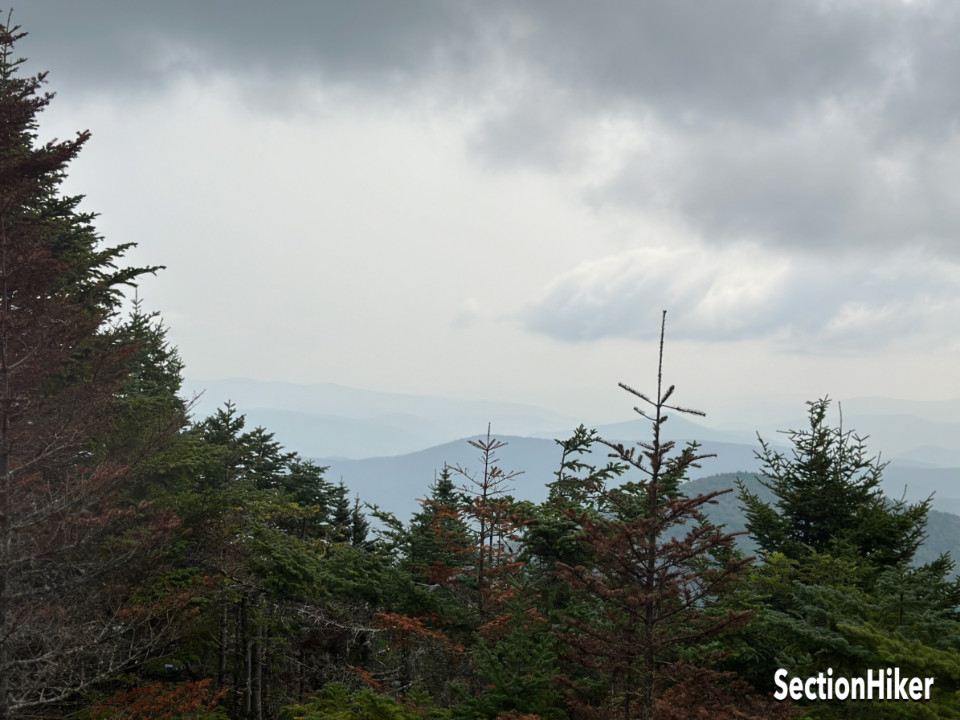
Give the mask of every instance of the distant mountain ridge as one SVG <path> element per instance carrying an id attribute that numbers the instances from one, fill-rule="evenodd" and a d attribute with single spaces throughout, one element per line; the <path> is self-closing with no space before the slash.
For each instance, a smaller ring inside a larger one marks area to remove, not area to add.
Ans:
<path id="1" fill-rule="evenodd" d="M 490 422 L 496 434 L 545 438 L 567 437 L 580 422 L 598 429 L 602 435 L 625 438 L 646 436 L 643 421 L 636 418 L 617 423 L 597 424 L 596 419 L 567 416 L 528 404 L 503 401 L 459 399 L 385 392 L 346 387 L 330 383 L 302 384 L 244 379 L 198 380 L 186 379 L 183 391 L 189 396 L 202 392 L 194 409 L 194 417 L 205 417 L 231 399 L 247 417 L 249 426 L 263 425 L 289 448 L 307 456 L 357 459 L 410 453 L 483 432 Z M 915 401 L 874 398 L 857 398 L 833 404 L 831 421 L 838 420 L 842 406 L 844 426 L 870 437 L 868 445 L 871 452 L 882 452 L 883 457 L 933 467 L 960 467 L 960 400 Z M 674 414 L 665 426 L 667 435 L 678 440 L 713 441 L 756 446 L 755 430 L 717 430 Z M 794 418 L 775 423 L 759 421 L 755 425 L 765 439 L 777 445 L 784 441 L 777 431 L 805 426 L 805 408 L 798 406 Z M 632 416 L 628 408 L 623 416 Z"/>
<path id="2" fill-rule="evenodd" d="M 621 422 L 597 425 L 522 403 L 385 393 L 324 383 L 310 385 L 242 379 L 200 381 L 187 379 L 183 389 L 188 395 L 204 391 L 194 409 L 194 417 L 205 417 L 230 399 L 246 417 L 249 429 L 261 424 L 287 448 L 329 466 L 328 479 L 342 479 L 364 500 L 373 500 L 401 514 L 412 512 L 444 463 L 476 466 L 476 452 L 465 440 L 479 437 L 491 422 L 493 435 L 509 443 L 500 453 L 504 468 L 526 472 L 518 480 L 518 497 L 542 499 L 559 463 L 560 452 L 555 440 L 569 437 L 582 421 L 611 441 L 628 443 L 649 437 L 649 422 L 637 417 Z M 892 497 L 904 496 L 913 501 L 933 495 L 936 509 L 960 514 L 960 400 L 916 401 L 864 398 L 834 404 L 832 418 L 838 419 L 842 407 L 843 425 L 869 437 L 868 452 L 893 460 L 885 473 L 885 491 Z M 705 460 L 693 478 L 729 472 L 753 473 L 760 469 L 754 455 L 759 446 L 754 431 L 710 429 L 673 412 L 664 427 L 665 437 L 681 442 L 699 440 L 705 453 L 716 453 L 718 458 Z M 776 429 L 805 428 L 804 408 L 800 407 L 794 421 L 781 423 L 775 429 L 761 428 L 763 438 L 781 448 L 786 440 Z M 594 462 L 602 465 L 607 448 L 599 447 Z"/>
<path id="3" fill-rule="evenodd" d="M 364 500 L 372 500 L 403 517 L 419 509 L 417 499 L 427 496 L 430 483 L 445 464 L 475 470 L 478 466 L 478 451 L 467 442 L 480 436 L 465 438 L 404 455 L 352 460 L 333 458 L 314 458 L 317 462 L 328 467 L 327 477 L 333 480 L 341 479 Z M 560 462 L 561 449 L 555 440 L 493 434 L 506 444 L 498 453 L 501 468 L 507 471 L 523 471 L 514 484 L 516 497 L 539 502 L 546 498 L 546 484 L 553 481 Z M 884 471 L 883 490 L 888 496 L 914 502 L 933 496 L 935 510 L 960 514 L 960 468 L 928 468 L 892 463 Z M 691 480 L 722 474 L 739 474 L 746 479 L 760 472 L 760 464 L 755 455 L 756 446 L 706 441 L 701 444 L 699 451 L 717 456 L 705 459 L 688 473 Z M 589 462 L 599 466 L 606 463 L 609 447 L 597 445 Z M 630 442 L 630 438 L 607 436 L 613 442 Z"/>
<path id="4" fill-rule="evenodd" d="M 429 495 L 429 487 L 444 464 L 459 465 L 472 473 L 478 470 L 476 450 L 465 441 L 458 441 L 404 456 L 351 461 L 331 462 L 327 476 L 333 480 L 342 479 L 360 499 L 391 512 L 404 522 L 420 509 L 419 500 Z M 917 485 L 905 498 L 909 502 L 918 502 L 935 492 L 933 508 L 928 518 L 927 539 L 917 554 L 916 563 L 930 562 L 943 552 L 949 552 L 960 563 L 960 498 L 940 495 L 960 486 L 960 469 L 938 469 L 933 472 L 913 468 L 899 469 L 891 473 L 888 467 L 883 488 L 888 497 L 898 499 L 904 495 L 900 483 L 908 474 Z M 507 444 L 498 453 L 504 471 L 522 470 L 509 489 L 515 498 L 541 502 L 547 498 L 546 484 L 554 479 L 559 465 L 560 449 L 556 442 L 535 438 L 500 437 Z M 736 480 L 741 478 L 750 490 L 767 499 L 773 497 L 758 481 L 755 471 L 715 471 L 725 463 L 711 467 L 713 459 L 703 461 L 703 466 L 693 471 L 693 478 L 683 486 L 687 496 L 734 488 L 733 492 L 718 497 L 716 503 L 707 506 L 707 514 L 711 521 L 725 525 L 730 532 L 745 531 L 745 517 L 737 499 Z M 748 535 L 741 535 L 737 544 L 746 552 L 752 554 L 757 550 Z M 720 444 L 704 443 L 703 451 L 711 452 L 724 449 Z M 601 448 L 590 461 L 599 465 L 606 461 Z M 466 484 L 466 478 L 454 474 L 456 484 Z M 638 477 L 637 472 L 624 475 L 624 480 Z"/>
<path id="5" fill-rule="evenodd" d="M 309 385 L 241 379 L 199 381 L 186 379 L 183 392 L 189 397 L 201 393 L 193 411 L 195 418 L 206 417 L 228 400 L 234 402 L 245 416 L 250 427 L 261 425 L 274 433 L 285 446 L 305 456 L 360 458 L 409 453 L 484 431 L 491 421 L 496 432 L 523 435 L 548 432 L 554 427 L 577 426 L 574 419 L 531 405 L 501 401 L 466 400 L 365 390 L 326 383 Z"/>

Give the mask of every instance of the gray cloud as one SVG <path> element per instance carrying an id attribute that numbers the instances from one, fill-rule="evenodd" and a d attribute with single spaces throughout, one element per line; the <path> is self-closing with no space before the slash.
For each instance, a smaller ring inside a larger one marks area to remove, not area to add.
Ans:
<path id="1" fill-rule="evenodd" d="M 171 70 L 220 71 L 241 75 L 267 71 L 279 86 L 304 73 L 328 78 L 335 83 L 352 82 L 378 86 L 450 66 L 468 65 L 478 44 L 476 19 L 464 4 L 414 1 L 400 3 L 381 0 L 359 3 L 322 2 L 238 3 L 227 0 L 208 0 L 204 2 L 115 2 L 103 0 L 65 4 L 56 0 L 32 0 L 28 7 L 14 10 L 14 21 L 30 34 L 21 47 L 44 68 L 52 68 L 55 84 L 79 85 L 93 89 L 127 92 L 158 82 Z M 177 66 L 177 51 L 182 52 L 184 67 Z M 190 69 L 190 61 L 202 64 Z"/>
<path id="2" fill-rule="evenodd" d="M 286 2 L 268 5 L 222 1 L 162 3 L 34 0 L 14 17 L 31 33 L 22 50 L 53 70 L 53 87 L 74 86 L 122 94 L 154 87 L 182 74 L 227 74 L 248 88 L 243 98 L 263 110 L 289 110 L 290 99 L 304 92 L 303 78 L 333 87 L 345 85 L 375 96 L 410 93 L 406 100 L 419 103 L 426 94 L 439 104 L 471 106 L 481 118 L 469 142 L 474 154 L 499 167 L 531 166 L 574 175 L 590 163 L 590 125 L 612 116 L 629 119 L 652 138 L 643 149 L 624 153 L 611 176 L 583 187 L 590 202 L 669 215 L 710 243 L 752 242 L 829 252 L 841 245 L 888 253 L 905 244 L 922 245 L 932 252 L 960 253 L 960 200 L 951 188 L 960 187 L 960 87 L 953 74 L 960 61 L 960 9 L 945 0 L 839 0 L 770 2 L 766 0 L 676 0 L 669 2 L 542 0 L 520 4 L 497 0 L 448 2 Z"/>
<path id="3" fill-rule="evenodd" d="M 884 81 L 874 56 L 891 30 L 899 2 L 825 3 L 792 2 L 770 3 L 759 0 L 729 0 L 705 4 L 694 0 L 679 0 L 670 3 L 621 1 L 589 5 L 567 0 L 534 5 L 530 23 L 536 27 L 524 48 L 524 56 L 588 98 L 607 106 L 612 100 L 655 107 L 663 115 L 688 127 L 708 127 L 717 120 L 733 118 L 765 124 L 787 121 L 798 108 L 819 102 L 825 97 L 839 97 Z"/>
<path id="4" fill-rule="evenodd" d="M 669 213 L 709 242 L 761 241 L 768 244 L 824 251 L 846 246 L 888 252 L 908 243 L 957 254 L 960 205 L 951 189 L 960 183 L 957 149 L 960 90 L 951 73 L 960 61 L 960 49 L 953 40 L 960 31 L 960 12 L 941 2 L 768 3 L 750 0 L 732 0 L 721 3 L 567 5 L 565 11 L 540 15 L 520 57 L 576 98 L 557 114 L 551 131 L 521 121 L 506 129 L 490 124 L 482 148 L 502 147 L 513 164 L 524 156 L 518 133 L 527 130 L 528 161 L 569 154 L 569 136 L 561 129 L 608 112 L 629 113 L 652 140 L 641 150 L 625 156 L 614 176 L 587 191 L 592 202 Z M 552 154 L 543 146 L 557 138 Z"/>
<path id="5" fill-rule="evenodd" d="M 591 4 L 565 0 L 541 0 L 520 5 L 494 0 L 437 3 L 421 0 L 399 3 L 384 0 L 350 3 L 308 1 L 239 5 L 228 0 L 113 3 L 103 0 L 67 4 L 54 0 L 35 0 L 14 16 L 31 34 L 28 51 L 56 66 L 67 81 L 106 86 L 144 82 L 148 73 L 163 71 L 150 52 L 160 44 L 189 47 L 209 58 L 212 66 L 242 74 L 260 66 L 270 69 L 281 84 L 289 73 L 315 72 L 338 82 L 353 81 L 378 86 L 426 73 L 461 72 L 492 64 L 508 75 L 521 74 L 566 88 L 582 111 L 605 109 L 620 103 L 653 107 L 664 116 L 687 127 L 709 127 L 714 121 L 733 118 L 766 125 L 788 121 L 799 108 L 815 105 L 827 98 L 873 97 L 890 82 L 891 72 L 907 63 L 923 71 L 956 52 L 951 44 L 935 43 L 927 59 L 929 34 L 946 37 L 939 6 L 928 12 L 935 22 L 910 21 L 919 11 L 896 0 L 863 0 L 859 2 L 766 2 L 762 0 L 639 2 L 620 0 Z M 942 70 L 936 74 L 945 81 L 950 76 Z"/>
<path id="6" fill-rule="evenodd" d="M 960 204 L 953 189 L 960 180 L 960 136 L 934 146 L 910 143 L 878 149 L 849 119 L 799 118 L 796 126 L 773 133 L 734 125 L 703 136 L 672 138 L 650 150 L 635 153 L 614 178 L 589 193 L 593 202 L 632 206 L 642 211 L 665 210 L 694 228 L 703 237 L 713 241 L 757 240 L 809 250 L 829 250 L 853 246 L 882 250 L 896 249 L 906 243 L 921 245 L 931 250 L 959 250 Z"/>

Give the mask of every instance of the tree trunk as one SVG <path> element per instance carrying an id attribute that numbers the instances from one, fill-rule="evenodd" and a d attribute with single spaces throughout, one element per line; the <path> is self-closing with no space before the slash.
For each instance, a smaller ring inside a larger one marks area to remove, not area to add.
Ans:
<path id="1" fill-rule="evenodd" d="M 221 610 L 219 625 L 218 669 L 218 687 L 222 688 L 226 685 L 228 641 L 228 616 L 229 608 L 224 600 Z"/>
<path id="2" fill-rule="evenodd" d="M 263 634 L 263 628 L 257 628 L 252 643 L 252 660 L 253 664 L 252 675 L 252 701 L 253 717 L 257 720 L 262 720 L 263 716 L 262 688 L 263 682 L 263 646 L 262 642 Z"/>
<path id="3" fill-rule="evenodd" d="M 9 373 L 7 363 L 7 319 L 9 311 L 9 297 L 6 285 L 6 232 L 0 217 L 0 720 L 9 720 L 9 683 L 7 673 L 1 671 L 6 662 L 8 629 L 8 610 L 7 585 L 9 576 L 10 544 L 9 520 L 11 483 L 10 470 L 9 421 L 11 397 Z"/>
<path id="4" fill-rule="evenodd" d="M 249 633 L 249 605 L 245 595 L 241 601 L 241 637 L 244 649 L 243 662 L 243 717 L 250 718 L 252 709 L 252 659 L 253 641 Z"/>

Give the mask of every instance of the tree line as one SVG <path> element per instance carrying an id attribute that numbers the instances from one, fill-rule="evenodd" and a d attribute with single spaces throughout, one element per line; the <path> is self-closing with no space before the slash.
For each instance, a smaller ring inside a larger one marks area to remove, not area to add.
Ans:
<path id="1" fill-rule="evenodd" d="M 120 313 L 124 291 L 158 267 L 123 267 L 126 244 L 106 247 L 77 197 L 60 193 L 67 168 L 89 137 L 39 144 L 37 117 L 53 98 L 42 90 L 45 75 L 23 76 L 13 48 L 23 35 L 8 17 L 0 29 L 0 720 L 32 717 L 249 719 L 394 718 L 547 720 L 725 718 L 960 718 L 960 589 L 949 555 L 917 565 L 930 502 L 907 504 L 881 495 L 882 465 L 853 432 L 830 424 L 827 398 L 809 403 L 807 428 L 789 432 L 790 453 L 761 444 L 762 478 L 774 500 L 764 500 L 743 484 L 737 489 L 759 556 L 748 558 L 736 549 L 734 535 L 709 522 L 704 510 L 727 490 L 690 496 L 684 491 L 688 469 L 710 459 L 694 444 L 679 448 L 660 435 L 669 416 L 698 412 L 677 404 L 663 377 L 664 324 L 654 393 L 621 386 L 650 424 L 650 435 L 629 446 L 609 442 L 583 426 L 557 444 L 558 466 L 543 504 L 519 500 L 512 495 L 519 471 L 501 467 L 495 435 L 475 440 L 476 465 L 439 468 L 418 513 L 405 520 L 363 503 L 315 463 L 288 452 L 265 427 L 250 428 L 230 403 L 205 419 L 194 419 L 180 394 L 183 363 L 160 320 L 135 302 L 129 315 Z M 804 678 L 830 668 L 838 676 L 889 667 L 936 679 L 931 700 L 920 702 L 779 702 L 772 697 L 776 669 Z M 610 451 L 605 465 L 590 459 L 597 443 Z"/>

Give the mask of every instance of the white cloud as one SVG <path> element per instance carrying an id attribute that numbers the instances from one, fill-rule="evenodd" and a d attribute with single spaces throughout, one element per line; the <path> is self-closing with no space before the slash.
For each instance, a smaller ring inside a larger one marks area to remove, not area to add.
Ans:
<path id="1" fill-rule="evenodd" d="M 792 353 L 868 351 L 913 337 L 923 343 L 940 344 L 952 335 L 954 318 L 960 314 L 960 267 L 908 250 L 864 267 L 861 255 L 851 255 L 838 259 L 811 255 L 774 253 L 753 243 L 718 248 L 697 244 L 631 250 L 579 266 L 555 278 L 544 290 L 542 296 L 525 309 L 521 316 L 529 329 L 569 341 L 580 342 L 612 337 L 651 339 L 660 309 L 668 309 L 673 336 L 691 340 L 717 342 L 762 339 Z"/>

